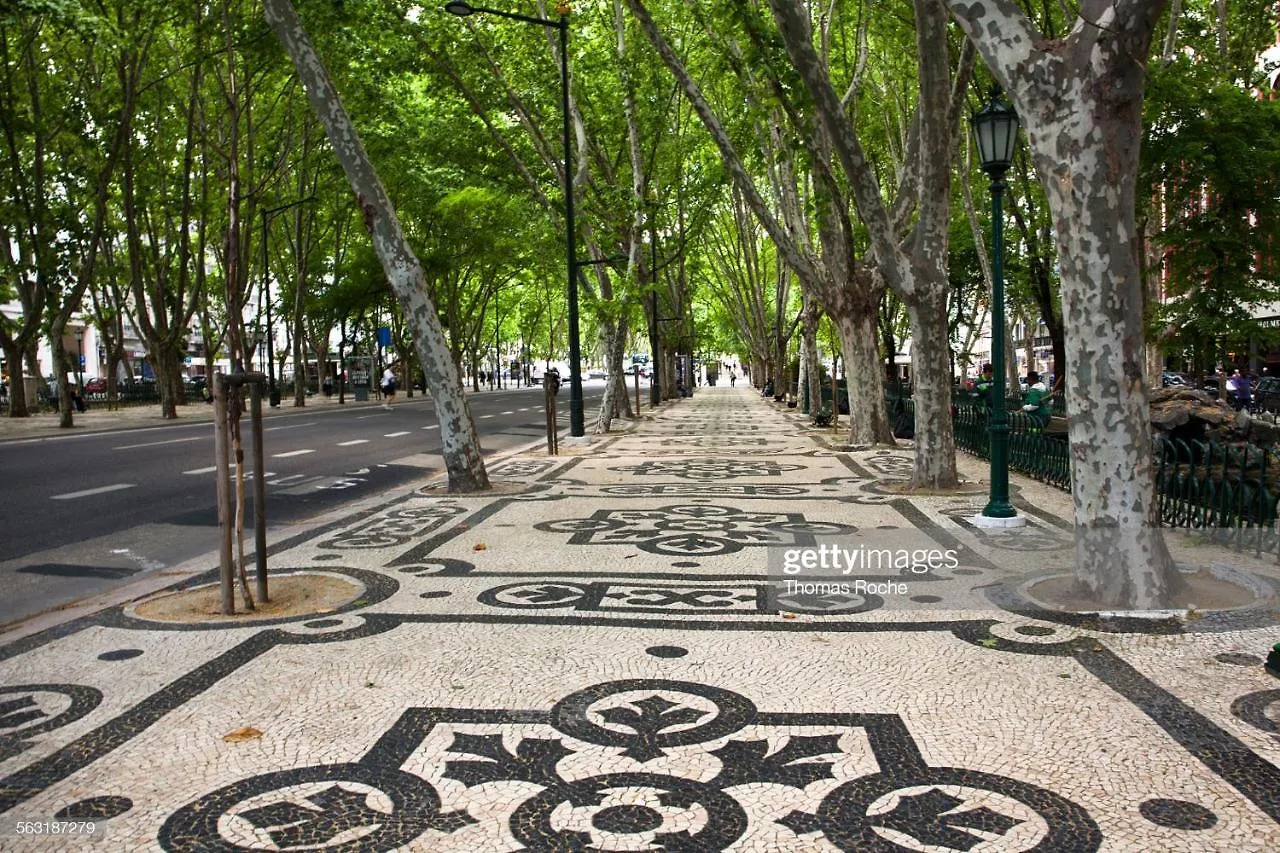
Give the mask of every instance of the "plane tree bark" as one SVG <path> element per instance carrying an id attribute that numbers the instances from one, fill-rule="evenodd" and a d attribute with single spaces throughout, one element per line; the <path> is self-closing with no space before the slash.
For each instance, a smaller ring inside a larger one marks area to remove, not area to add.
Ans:
<path id="1" fill-rule="evenodd" d="M 947 311 L 949 284 L 947 265 L 953 137 L 967 73 L 966 60 L 962 54 L 959 73 L 952 80 L 946 33 L 946 11 L 938 0 L 914 0 L 919 95 L 916 157 L 909 165 L 918 175 L 910 198 L 900 197 L 894 211 L 885 203 L 880 186 L 843 101 L 834 88 L 827 66 L 815 47 L 807 4 L 792 0 L 768 0 L 784 42 L 848 180 L 859 215 L 869 234 L 875 270 L 908 307 L 912 328 L 915 404 L 915 462 L 911 486 L 944 489 L 957 484 L 950 390 L 951 382 Z M 900 242 L 896 213 L 913 204 L 916 215 L 915 224 Z M 868 326 L 873 342 L 875 335 L 875 311 L 873 305 Z"/>
<path id="2" fill-rule="evenodd" d="M 1144 370 L 1143 283 L 1138 263 L 1135 199 L 1147 59 L 1164 0 L 1082 0 L 1074 27 L 1063 38 L 1045 38 L 1012 0 L 948 0 L 951 12 L 974 43 L 998 82 L 1011 94 L 1028 137 L 1034 162 L 1052 213 L 1059 260 L 1067 359 L 1067 400 L 1076 532 L 1077 580 L 1103 604 L 1119 607 L 1165 607 L 1178 578 L 1160 531 Z"/>
<path id="3" fill-rule="evenodd" d="M 392 289 L 413 332 L 415 348 L 434 401 L 443 445 L 443 455 L 451 491 L 474 492 L 490 487 L 473 418 L 462 389 L 459 374 L 450 355 L 436 309 L 428 294 L 423 268 L 408 243 L 387 193 L 322 63 L 289 0 L 265 0 L 266 20 L 289 54 L 316 113 L 351 184 L 377 254 Z"/>

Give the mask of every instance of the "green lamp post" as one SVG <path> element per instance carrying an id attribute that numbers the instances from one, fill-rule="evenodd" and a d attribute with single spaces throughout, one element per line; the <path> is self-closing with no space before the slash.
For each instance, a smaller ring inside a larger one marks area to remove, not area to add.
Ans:
<path id="1" fill-rule="evenodd" d="M 1009 424 L 1006 403 L 1005 341 L 1002 194 L 1006 186 L 1004 176 L 1012 161 L 1019 127 L 1019 120 L 1013 107 L 1002 98 L 999 87 L 992 87 L 988 104 L 971 118 L 972 129 L 978 147 L 981 167 L 991 180 L 993 241 L 992 275 L 993 283 L 991 323 L 992 346 L 991 350 L 994 378 L 991 394 L 989 424 L 990 446 L 990 491 L 988 503 L 980 515 L 973 519 L 975 525 L 985 527 L 1015 527 L 1025 524 L 1025 518 L 1019 516 L 1009 500 L 1008 455 Z"/>
<path id="2" fill-rule="evenodd" d="M 576 234 L 573 192 L 571 120 L 569 99 L 568 32 L 570 5 L 566 0 L 559 0 L 556 5 L 557 19 L 552 20 L 476 6 L 462 0 L 452 0 L 443 7 L 448 13 L 461 17 L 482 13 L 555 29 L 559 31 L 562 127 L 564 150 L 563 170 L 568 286 L 568 321 L 570 384 L 570 436 L 581 437 L 585 435 L 584 402 L 581 373 L 581 358 L 579 336 L 579 306 L 577 274 L 580 263 L 576 257 Z"/>

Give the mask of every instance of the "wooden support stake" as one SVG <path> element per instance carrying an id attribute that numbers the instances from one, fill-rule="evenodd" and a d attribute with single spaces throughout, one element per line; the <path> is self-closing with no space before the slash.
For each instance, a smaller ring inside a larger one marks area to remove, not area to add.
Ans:
<path id="1" fill-rule="evenodd" d="M 234 589 L 233 541 L 230 481 L 227 388 L 225 376 L 216 372 L 213 377 L 216 500 L 220 537 L 220 574 L 222 615 L 231 615 L 235 614 Z"/>
<path id="2" fill-rule="evenodd" d="M 254 444 L 253 452 L 255 477 L 254 488 L 255 555 L 257 572 L 256 585 L 256 595 L 259 603 L 268 602 L 265 477 L 262 412 L 262 381 L 252 381 L 251 386 L 251 425 Z"/>

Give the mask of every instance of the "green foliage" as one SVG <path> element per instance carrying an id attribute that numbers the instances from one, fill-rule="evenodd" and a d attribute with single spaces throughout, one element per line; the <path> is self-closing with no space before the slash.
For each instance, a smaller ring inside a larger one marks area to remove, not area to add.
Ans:
<path id="1" fill-rule="evenodd" d="M 1280 225 L 1280 103 L 1258 99 L 1222 77 L 1215 67 L 1183 57 L 1153 73 L 1146 104 L 1146 136 L 1140 186 L 1143 196 L 1154 200 L 1153 220 L 1164 224 L 1154 238 L 1165 251 L 1167 300 L 1158 321 L 1174 324 L 1189 344 L 1226 334 L 1242 339 L 1263 334 L 1253 321 L 1251 308 L 1280 299 L 1280 268 L 1277 264 L 1277 229 Z"/>

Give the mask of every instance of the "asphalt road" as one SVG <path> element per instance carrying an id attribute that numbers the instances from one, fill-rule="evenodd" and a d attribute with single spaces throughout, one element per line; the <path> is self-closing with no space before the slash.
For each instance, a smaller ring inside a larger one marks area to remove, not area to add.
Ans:
<path id="1" fill-rule="evenodd" d="M 0 443 L 0 585 L 0 624 L 8 623 L 210 553 L 216 564 L 217 537 L 212 423 L 202 422 Z M 268 525 L 272 528 L 300 523 L 351 502 L 391 491 L 444 471 L 434 406 L 428 398 L 399 399 L 393 409 L 327 407 L 279 414 L 263 422 Z M 546 435 L 541 387 L 475 393 L 469 399 L 486 457 L 526 445 Z M 603 392 L 603 381 L 584 383 L 585 407 L 589 422 Z M 567 429 L 567 393 L 560 394 L 560 429 Z M 251 441 L 247 441 L 246 459 L 251 459 Z"/>

